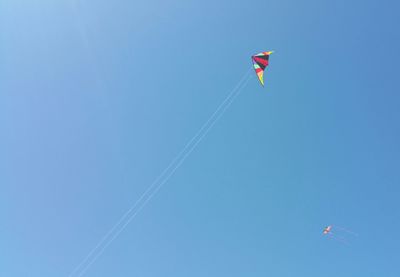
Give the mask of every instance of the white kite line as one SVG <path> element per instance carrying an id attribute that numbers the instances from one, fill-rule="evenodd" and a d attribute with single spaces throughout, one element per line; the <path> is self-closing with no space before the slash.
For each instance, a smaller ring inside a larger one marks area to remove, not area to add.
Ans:
<path id="1" fill-rule="evenodd" d="M 249 76 L 250 70 L 248 70 L 238 83 L 199 130 L 190 140 L 186 145 L 172 161 L 148 188 L 144 192 L 139 198 L 124 214 L 103 237 L 97 244 L 79 264 L 75 268 L 67 277 L 81 277 L 106 249 L 118 236 L 151 199 L 171 177 L 208 133 L 237 97 L 250 79 Z"/>

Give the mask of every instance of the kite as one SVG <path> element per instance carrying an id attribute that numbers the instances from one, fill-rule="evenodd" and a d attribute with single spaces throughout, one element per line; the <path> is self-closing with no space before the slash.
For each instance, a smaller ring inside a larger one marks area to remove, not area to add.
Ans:
<path id="1" fill-rule="evenodd" d="M 268 52 L 262 52 L 258 54 L 252 56 L 252 60 L 255 71 L 259 79 L 260 83 L 264 86 L 264 83 L 263 76 L 265 68 L 268 66 L 269 62 L 269 57 L 273 52 L 274 51 L 270 51 Z"/>
<path id="2" fill-rule="evenodd" d="M 342 227 L 335 226 L 334 230 L 336 231 L 332 232 L 333 227 L 331 224 L 323 229 L 323 234 L 328 236 L 330 238 L 341 242 L 347 244 L 347 234 L 350 234 L 354 236 L 358 236 L 359 235 L 355 233 Z"/>
<path id="3" fill-rule="evenodd" d="M 347 242 L 343 237 L 339 236 L 338 236 L 331 231 L 332 229 L 332 225 L 330 225 L 326 227 L 323 230 L 323 234 L 328 236 L 329 238 L 339 241 L 343 243 L 347 243 Z"/>
<path id="4" fill-rule="evenodd" d="M 330 233 L 332 228 L 332 226 L 328 226 L 324 228 L 323 233 L 324 235 L 325 233 L 325 235 Z"/>

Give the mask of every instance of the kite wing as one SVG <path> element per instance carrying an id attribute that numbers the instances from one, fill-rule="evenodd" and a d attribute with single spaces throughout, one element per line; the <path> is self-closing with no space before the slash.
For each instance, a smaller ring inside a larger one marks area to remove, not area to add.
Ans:
<path id="1" fill-rule="evenodd" d="M 273 51 L 268 51 L 270 52 L 262 52 L 258 54 L 252 56 L 253 65 L 256 73 L 259 79 L 260 83 L 264 86 L 263 74 L 266 67 L 268 66 L 269 62 L 269 57 L 272 52 Z"/>

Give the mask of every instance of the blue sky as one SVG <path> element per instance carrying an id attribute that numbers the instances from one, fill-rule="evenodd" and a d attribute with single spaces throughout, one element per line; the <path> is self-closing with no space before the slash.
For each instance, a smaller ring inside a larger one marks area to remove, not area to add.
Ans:
<path id="1" fill-rule="evenodd" d="M 251 66 L 250 56 L 261 51 L 275 50 L 266 73 L 264 89 L 253 77 L 230 108 L 161 190 L 82 276 L 230 276 L 308 276 L 379 276 L 392 277 L 400 275 L 397 263 L 400 244 L 396 230 L 400 228 L 398 206 L 400 173 L 398 169 L 400 148 L 398 73 L 400 38 L 398 13 L 399 4 L 394 1 L 143 1 L 35 1 L 1 0 L 0 5 L 0 235 L 0 270 L 2 276 L 67 277 L 194 135 Z M 328 224 L 344 226 L 358 233 L 358 237 L 345 234 L 348 245 L 322 237 L 321 230 Z"/>

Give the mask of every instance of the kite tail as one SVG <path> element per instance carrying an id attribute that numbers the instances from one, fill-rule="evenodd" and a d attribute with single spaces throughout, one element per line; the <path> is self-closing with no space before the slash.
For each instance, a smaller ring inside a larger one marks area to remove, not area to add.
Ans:
<path id="1" fill-rule="evenodd" d="M 354 232 L 343 227 L 342 227 L 335 225 L 334 227 L 339 230 L 346 232 L 355 236 L 358 236 L 358 234 Z"/>
<path id="2" fill-rule="evenodd" d="M 343 237 L 335 235 L 336 234 L 330 233 L 330 235 L 328 237 L 335 240 L 347 245 L 349 244 L 348 241 L 343 238 Z"/>

